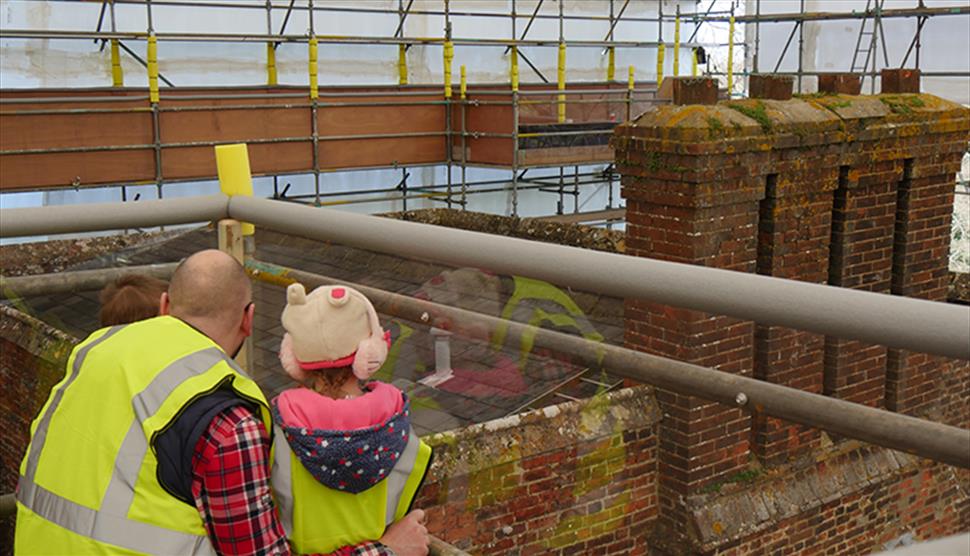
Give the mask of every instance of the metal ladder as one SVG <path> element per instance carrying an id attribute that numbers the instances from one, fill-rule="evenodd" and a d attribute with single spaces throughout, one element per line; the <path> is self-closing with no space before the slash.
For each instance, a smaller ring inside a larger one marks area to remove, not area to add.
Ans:
<path id="1" fill-rule="evenodd" d="M 876 47 L 878 39 L 878 32 L 880 28 L 880 16 L 885 0 L 867 0 L 865 11 L 863 16 L 850 70 L 853 73 L 863 73 L 869 70 L 870 61 L 874 62 L 876 54 Z M 860 54 L 865 52 L 865 61 L 861 64 L 856 63 L 860 60 Z M 875 16 L 870 19 L 870 7 L 875 6 L 874 12 Z M 872 19 L 871 30 L 867 31 L 867 22 Z M 868 43 L 864 48 L 860 48 L 863 44 L 864 37 Z"/>

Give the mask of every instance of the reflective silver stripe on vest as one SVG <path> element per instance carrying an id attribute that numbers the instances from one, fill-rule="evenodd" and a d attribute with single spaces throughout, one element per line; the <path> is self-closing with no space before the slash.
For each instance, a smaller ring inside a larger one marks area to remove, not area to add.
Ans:
<path id="1" fill-rule="evenodd" d="M 31 476 L 21 476 L 18 487 L 18 500 L 42 518 L 97 541 L 149 553 L 215 554 L 207 536 L 182 533 L 125 518 L 134 499 L 137 477 L 148 449 L 147 440 L 142 428 L 142 422 L 156 413 L 171 393 L 186 380 L 205 372 L 221 361 L 229 361 L 228 357 L 216 346 L 185 355 L 160 371 L 147 387 L 133 398 L 132 405 L 135 416 L 116 456 L 114 470 L 98 511 L 79 505 L 46 490 L 34 483 Z"/>
<path id="2" fill-rule="evenodd" d="M 293 532 L 293 506 L 292 483 L 290 472 L 291 458 L 292 454 L 284 433 L 279 427 L 274 425 L 275 430 L 274 439 L 274 458 L 272 466 L 271 483 L 275 495 L 281 521 L 287 536 L 291 536 Z"/>
<path id="3" fill-rule="evenodd" d="M 50 492 L 33 482 L 20 477 L 17 492 L 17 498 L 19 502 L 41 517 L 79 535 L 104 543 L 146 553 L 165 554 L 215 554 L 207 537 L 181 533 L 87 508 Z"/>
<path id="4" fill-rule="evenodd" d="M 249 379 L 254 380 L 251 374 L 244 369 L 233 359 L 224 354 L 223 354 L 225 362 L 237 373 L 244 377 Z"/>
<path id="5" fill-rule="evenodd" d="M 38 424 L 31 442 L 25 468 L 26 478 L 32 481 L 36 472 L 37 459 L 46 441 L 46 437 L 52 416 L 61 402 L 65 391 L 77 377 L 82 364 L 88 352 L 95 346 L 106 340 L 124 327 L 115 325 L 100 337 L 81 348 L 75 355 L 74 362 L 70 370 L 71 374 L 60 389 L 55 391 L 51 402 Z"/>
<path id="6" fill-rule="evenodd" d="M 147 440 L 143 432 L 142 423 L 157 412 L 170 394 L 186 380 L 205 372 L 221 361 L 229 359 L 218 347 L 211 347 L 179 358 L 157 374 L 150 384 L 133 398 L 132 405 L 135 416 L 115 459 L 114 471 L 101 503 L 101 508 L 113 509 L 122 515 L 127 515 L 134 498 L 134 487 L 143 461 L 148 449 Z"/>
<path id="7" fill-rule="evenodd" d="M 399 461 L 392 469 L 387 478 L 387 491 L 386 524 L 390 524 L 394 522 L 396 510 L 408 479 L 414 468 L 418 453 L 420 442 L 412 426 L 409 431 L 407 444 L 401 455 Z"/>
<path id="8" fill-rule="evenodd" d="M 293 520 L 294 495 L 292 489 L 291 465 L 294 465 L 291 449 L 282 430 L 277 427 L 273 446 L 275 450 L 271 481 L 280 515 L 287 536 L 294 535 Z M 389 525 L 394 522 L 396 510 L 408 479 L 414 468 L 418 453 L 420 442 L 412 427 L 409 434 L 409 440 L 398 462 L 393 468 L 386 479 L 387 489 L 385 524 Z M 296 465 L 303 465 L 297 461 Z"/>

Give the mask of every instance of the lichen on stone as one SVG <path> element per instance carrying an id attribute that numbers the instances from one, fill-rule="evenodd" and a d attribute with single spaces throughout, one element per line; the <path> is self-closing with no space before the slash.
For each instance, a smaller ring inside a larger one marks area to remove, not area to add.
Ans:
<path id="1" fill-rule="evenodd" d="M 927 105 L 919 96 L 901 95 L 883 95 L 878 98 L 884 104 L 895 114 L 903 114 L 905 115 L 914 113 L 914 108 L 922 108 Z"/>

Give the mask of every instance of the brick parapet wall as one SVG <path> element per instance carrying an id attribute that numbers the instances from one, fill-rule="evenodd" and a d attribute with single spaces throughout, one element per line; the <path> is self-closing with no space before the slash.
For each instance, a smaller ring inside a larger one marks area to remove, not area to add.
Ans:
<path id="1" fill-rule="evenodd" d="M 415 506 L 427 509 L 429 532 L 475 554 L 572 554 L 647 554 L 647 544 L 642 532 L 657 516 L 657 425 L 661 413 L 650 388 L 639 386 L 581 401 L 568 403 L 473 426 L 450 433 L 437 434 L 425 440 L 435 448 L 435 458 Z"/>
<path id="2" fill-rule="evenodd" d="M 891 153 L 902 158 L 903 174 L 897 187 L 891 290 L 893 294 L 938 301 L 946 300 L 948 285 L 948 261 L 954 189 L 952 176 L 959 170 L 962 154 L 965 150 L 970 126 L 965 110 L 937 102 L 936 98 L 923 95 L 883 95 L 879 98 L 889 106 L 893 114 L 887 119 L 894 132 Z M 913 415 L 931 417 L 940 414 L 939 401 L 943 394 L 940 376 L 957 372 L 959 366 L 967 364 L 905 350 L 889 349 L 887 355 L 886 406 L 892 410 Z"/>
<path id="3" fill-rule="evenodd" d="M 751 100 L 722 102 L 715 106 L 661 106 L 616 130 L 613 142 L 627 206 L 627 254 L 643 256 L 886 293 L 928 292 L 920 297 L 944 300 L 947 257 L 939 238 L 948 238 L 952 199 L 952 177 L 966 143 L 970 111 L 928 95 L 886 95 L 879 97 L 825 95 L 789 101 Z M 964 380 L 946 372 L 953 364 L 926 356 L 774 326 L 758 325 L 747 330 L 735 329 L 730 341 L 744 349 L 754 348 L 753 373 L 757 378 L 878 407 L 897 398 L 895 407 L 912 406 L 915 413 L 930 415 L 922 405 L 934 400 L 938 419 L 965 419 L 957 405 L 928 386 Z M 688 433 L 702 429 L 719 409 L 691 403 L 688 397 L 658 392 L 664 411 L 684 405 L 660 426 L 660 531 L 690 531 L 683 505 L 665 504 L 666 490 L 689 498 L 722 481 L 750 474 L 718 459 L 723 453 L 695 453 L 703 437 Z M 736 357 L 720 357 L 697 327 L 700 315 L 712 323 L 719 317 L 628 299 L 626 340 L 629 347 L 725 370 L 726 363 L 737 373 Z M 754 414 L 751 449 L 762 465 L 775 466 L 814 457 L 821 440 L 817 431 Z M 734 441 L 734 420 L 726 413 L 719 417 L 728 425 L 719 444 L 739 447 L 738 458 L 744 460 L 743 443 Z M 897 209 L 901 182 L 908 192 L 907 206 Z M 756 259 L 751 259 L 751 226 L 757 226 Z M 738 227 L 732 234 L 712 223 L 729 221 Z M 950 198 L 942 191 L 944 181 L 950 185 Z M 895 357 L 887 373 L 887 352 Z M 910 197 L 921 203 L 914 212 Z"/>
<path id="4" fill-rule="evenodd" d="M 804 102 L 784 102 L 768 100 L 742 100 L 725 104 L 754 117 L 764 116 L 761 127 L 775 136 L 764 187 L 766 196 L 759 205 L 758 274 L 814 283 L 826 283 L 828 276 L 824 265 L 817 262 L 828 259 L 831 230 L 832 192 L 838 186 L 838 162 L 841 155 L 838 140 L 842 138 L 841 120 L 829 111 Z M 755 330 L 755 359 L 754 376 L 763 380 L 816 393 L 822 393 L 824 336 L 818 334 L 777 326 L 757 324 Z M 753 450 L 762 464 L 775 465 L 810 456 L 819 445 L 820 435 L 816 429 L 756 414 L 753 419 Z"/>
<path id="5" fill-rule="evenodd" d="M 754 273 L 757 260 L 758 204 L 764 196 L 764 177 L 757 173 L 770 165 L 770 145 L 765 142 L 760 127 L 734 110 L 721 106 L 664 106 L 647 113 L 615 136 L 618 170 L 622 176 L 622 194 L 627 200 L 627 254 Z M 657 396 L 665 415 L 660 427 L 658 493 L 661 513 L 656 537 L 682 537 L 688 512 L 683 500 L 713 482 L 736 474 L 747 468 L 750 437 L 750 419 L 739 409 L 660 389 Z M 753 323 L 639 300 L 626 300 L 626 343 L 628 347 L 737 374 L 753 374 Z"/>
<path id="6" fill-rule="evenodd" d="M 0 305 L 0 432 L 0 493 L 6 494 L 14 491 L 19 473 L 19 467 L 29 439 L 30 425 L 44 404 L 51 389 L 64 376 L 64 367 L 71 351 L 78 340 L 7 305 Z M 0 519 L 0 548 L 0 553 L 7 554 L 12 550 L 14 518 Z"/>
<path id="7" fill-rule="evenodd" d="M 809 100 L 812 104 L 828 110 L 839 118 L 846 135 L 840 147 L 840 156 L 833 166 L 839 169 L 838 186 L 834 194 L 829 264 L 828 269 L 830 285 L 889 294 L 892 262 L 893 225 L 896 185 L 901 175 L 901 161 L 889 157 L 892 135 L 887 133 L 885 119 L 892 114 L 889 107 L 876 98 L 835 95 Z M 826 336 L 824 350 L 824 391 L 827 395 L 875 407 L 884 406 L 886 371 L 886 347 L 878 345 Z"/>

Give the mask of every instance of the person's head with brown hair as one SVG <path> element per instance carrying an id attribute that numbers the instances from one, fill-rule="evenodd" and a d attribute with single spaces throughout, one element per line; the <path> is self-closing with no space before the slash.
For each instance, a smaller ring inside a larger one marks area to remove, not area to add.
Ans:
<path id="1" fill-rule="evenodd" d="M 151 276 L 133 273 L 124 275 L 108 285 L 101 291 L 100 298 L 101 306 L 99 318 L 102 327 L 129 323 L 154 317 L 159 315 L 161 294 L 168 290 L 168 282 Z"/>

